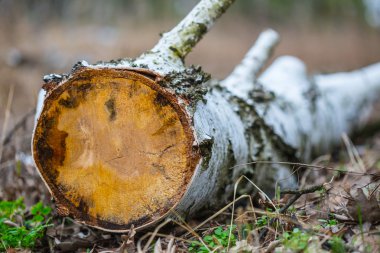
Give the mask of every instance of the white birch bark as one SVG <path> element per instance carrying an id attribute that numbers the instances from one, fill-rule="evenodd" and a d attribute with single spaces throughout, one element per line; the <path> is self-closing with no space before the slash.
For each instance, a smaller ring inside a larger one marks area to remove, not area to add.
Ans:
<path id="1" fill-rule="evenodd" d="M 380 64 L 375 64 L 362 69 L 346 73 L 342 73 L 308 76 L 304 64 L 296 58 L 287 56 L 277 59 L 259 79 L 264 88 L 276 95 L 272 103 L 257 105 L 260 116 L 265 118 L 265 122 L 275 130 L 283 139 L 287 143 L 297 148 L 299 157 L 307 161 L 313 155 L 327 152 L 330 148 L 339 143 L 342 133 L 350 133 L 357 128 L 363 125 L 366 121 L 374 101 L 379 98 L 380 86 Z"/>

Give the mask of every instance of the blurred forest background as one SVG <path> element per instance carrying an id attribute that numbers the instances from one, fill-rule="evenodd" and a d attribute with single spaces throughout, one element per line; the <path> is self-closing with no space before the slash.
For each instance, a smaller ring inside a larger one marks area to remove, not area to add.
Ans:
<path id="1" fill-rule="evenodd" d="M 85 60 L 91 63 L 101 60 L 107 60 L 125 57 L 136 57 L 153 46 L 159 38 L 160 33 L 167 31 L 177 24 L 198 1 L 194 0 L 106 0 L 0 0 L 0 130 L 3 124 L 9 90 L 14 86 L 14 94 L 11 101 L 9 119 L 7 126 L 8 130 L 35 105 L 38 91 L 41 86 L 43 75 L 53 72 L 57 73 L 68 72 L 74 63 L 80 60 Z M 368 24 L 375 24 L 375 20 L 367 15 L 364 0 L 237 0 L 232 7 L 206 36 L 188 57 L 187 64 L 200 65 L 215 78 L 225 77 L 241 59 L 263 29 L 270 27 L 278 31 L 281 36 L 281 41 L 276 51 L 276 56 L 287 54 L 297 56 L 307 64 L 309 72 L 332 72 L 349 70 L 380 61 L 380 29 Z"/>

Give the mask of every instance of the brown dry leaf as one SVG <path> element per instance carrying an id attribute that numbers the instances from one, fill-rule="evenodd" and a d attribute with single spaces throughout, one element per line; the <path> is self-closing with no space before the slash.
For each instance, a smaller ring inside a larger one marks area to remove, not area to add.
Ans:
<path id="1" fill-rule="evenodd" d="M 380 252 L 380 236 L 376 234 L 367 234 L 364 236 L 357 234 L 352 239 L 351 245 L 357 250 L 354 252 Z"/>
<path id="2" fill-rule="evenodd" d="M 121 246 L 118 250 L 119 253 L 131 253 L 136 252 L 136 247 L 134 241 L 134 237 L 136 233 L 136 232 L 133 225 L 132 225 L 127 235 L 122 235 L 121 238 L 123 242 Z"/>
<path id="3" fill-rule="evenodd" d="M 230 253 L 247 252 L 257 252 L 258 248 L 251 245 L 245 240 L 240 240 L 242 241 L 237 241 L 235 246 L 231 247 L 229 251 Z"/>
<path id="4" fill-rule="evenodd" d="M 349 214 L 354 220 L 359 221 L 360 216 L 363 222 L 370 222 L 375 223 L 380 221 L 380 209 L 379 202 L 376 197 L 377 194 L 372 194 L 366 195 L 362 188 L 357 188 L 355 193 L 351 193 L 351 197 L 348 201 L 347 205 L 347 209 Z"/>
<path id="5" fill-rule="evenodd" d="M 327 253 L 329 252 L 321 248 L 322 243 L 318 237 L 317 236 L 313 236 L 309 239 L 307 249 L 306 248 L 305 252 L 312 253 Z"/>
<path id="6" fill-rule="evenodd" d="M 169 241 L 168 245 L 167 246 L 166 253 L 175 253 L 176 251 L 176 246 L 174 242 L 174 238 L 171 238 Z"/>
<path id="7" fill-rule="evenodd" d="M 6 253 L 31 253 L 32 251 L 28 249 L 18 249 L 10 248 L 6 250 Z"/>
<path id="8" fill-rule="evenodd" d="M 329 236 L 337 236 L 339 237 L 343 235 L 348 229 L 348 228 L 344 226 L 338 227 L 340 226 L 333 226 L 329 228 L 323 228 L 319 230 L 320 232 Z"/>
<path id="9" fill-rule="evenodd" d="M 56 245 L 55 248 L 61 252 L 74 252 L 79 249 L 84 248 L 84 249 L 93 247 L 93 243 L 89 241 L 84 240 L 79 238 L 74 238 L 68 241 L 62 242 Z"/>

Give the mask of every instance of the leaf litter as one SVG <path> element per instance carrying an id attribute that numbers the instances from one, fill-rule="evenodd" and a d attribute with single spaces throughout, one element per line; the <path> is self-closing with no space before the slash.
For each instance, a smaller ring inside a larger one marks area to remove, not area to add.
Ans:
<path id="1" fill-rule="evenodd" d="M 34 115 L 30 112 L 12 132 L 12 136 L 7 136 L 7 143 L 3 147 L 0 165 L 0 200 L 13 200 L 23 197 L 27 209 L 39 202 L 52 207 L 51 226 L 47 226 L 44 238 L 38 238 L 33 252 L 184 252 L 351 252 L 380 252 L 380 133 L 361 146 L 354 146 L 348 138 L 343 136 L 344 147 L 333 154 L 320 157 L 310 164 L 292 164 L 296 171 L 303 169 L 297 175 L 301 187 L 297 190 L 277 189 L 274 197 L 270 198 L 258 188 L 256 195 L 235 195 L 234 200 L 219 211 L 215 211 L 208 218 L 185 221 L 173 213 L 172 219 L 167 219 L 165 223 L 152 228 L 153 232 L 145 231 L 137 232 L 132 228 L 128 234 L 118 234 L 106 232 L 79 224 L 68 218 L 59 217 L 55 212 L 54 205 L 47 190 L 30 160 L 29 148 Z M 32 252 L 21 247 L 12 248 L 8 247 L 6 252 Z M 13 226 L 12 221 L 5 221 L 4 225 Z M 249 180 L 242 177 L 234 188 L 238 189 L 240 180 Z"/>

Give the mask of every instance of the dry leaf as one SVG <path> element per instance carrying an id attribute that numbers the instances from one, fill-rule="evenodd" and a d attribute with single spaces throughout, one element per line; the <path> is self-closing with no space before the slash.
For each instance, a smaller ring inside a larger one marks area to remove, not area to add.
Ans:
<path id="1" fill-rule="evenodd" d="M 376 194 L 371 194 L 367 197 L 362 188 L 356 188 L 356 192 L 353 197 L 351 193 L 351 198 L 348 200 L 347 207 L 349 215 L 355 220 L 359 222 L 360 218 L 362 222 L 370 222 L 375 223 L 380 221 L 380 208 L 378 200 L 376 198 Z"/>

